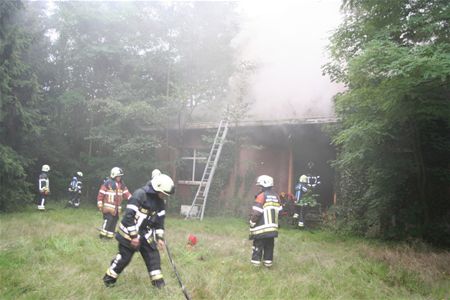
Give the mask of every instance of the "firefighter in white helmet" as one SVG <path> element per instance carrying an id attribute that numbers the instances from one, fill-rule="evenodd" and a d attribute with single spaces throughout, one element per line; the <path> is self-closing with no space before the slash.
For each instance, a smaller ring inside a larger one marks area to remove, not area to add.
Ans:
<path id="1" fill-rule="evenodd" d="M 175 189 L 173 180 L 167 175 L 160 172 L 157 174 L 152 174 L 152 179 L 144 186 L 136 190 L 128 203 L 123 217 L 120 224 L 116 237 L 119 243 L 119 252 L 112 261 L 103 278 L 105 286 L 113 286 L 119 275 L 130 262 L 135 252 L 139 250 L 146 265 L 152 285 L 161 288 L 165 285 L 161 269 L 161 263 L 159 251 L 164 249 L 164 224 L 166 211 L 165 210 L 165 198 L 173 194 Z"/>
<path id="2" fill-rule="evenodd" d="M 273 184 L 274 186 L 273 178 L 267 175 L 262 175 L 257 178 L 256 185 L 260 187 L 260 192 L 256 195 L 249 221 L 250 225 L 250 240 L 253 240 L 253 248 L 251 260 L 251 263 L 256 266 L 261 266 L 261 259 L 265 267 L 271 267 L 273 262 L 274 240 L 278 235 L 278 216 L 281 209 L 280 201 L 277 194 L 272 190 Z"/>
<path id="3" fill-rule="evenodd" d="M 113 238 L 117 223 L 121 210 L 121 204 L 124 198 L 128 200 L 132 196 L 122 179 L 123 173 L 122 169 L 118 167 L 115 167 L 111 169 L 110 177 L 100 187 L 97 198 L 97 207 L 103 214 L 103 224 L 100 230 L 100 238 Z"/>
<path id="4" fill-rule="evenodd" d="M 39 176 L 38 182 L 39 196 L 39 200 L 38 207 L 37 205 L 38 210 L 45 210 L 45 204 L 47 196 L 50 194 L 49 181 L 49 179 L 48 174 L 50 170 L 50 166 L 46 164 L 44 164 L 41 169 L 42 172 Z"/>
<path id="5" fill-rule="evenodd" d="M 75 208 L 78 208 L 80 204 L 80 200 L 82 192 L 82 182 L 83 172 L 79 171 L 73 176 L 68 188 L 69 194 L 70 199 L 68 205 Z"/>

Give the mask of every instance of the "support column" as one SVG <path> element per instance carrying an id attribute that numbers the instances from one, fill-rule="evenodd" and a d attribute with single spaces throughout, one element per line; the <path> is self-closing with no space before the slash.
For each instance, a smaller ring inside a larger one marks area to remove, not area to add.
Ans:
<path id="1" fill-rule="evenodd" d="M 289 142 L 289 160 L 288 173 L 288 193 L 292 193 L 293 188 L 292 187 L 293 181 L 292 183 L 293 173 L 293 147 L 291 142 Z"/>

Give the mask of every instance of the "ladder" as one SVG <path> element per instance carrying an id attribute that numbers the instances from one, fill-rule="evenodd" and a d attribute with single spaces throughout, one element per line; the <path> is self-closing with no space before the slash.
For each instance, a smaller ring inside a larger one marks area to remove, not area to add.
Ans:
<path id="1" fill-rule="evenodd" d="M 203 218 L 208 195 L 214 173 L 216 169 L 221 152 L 228 130 L 228 120 L 221 120 L 212 146 L 205 167 L 199 186 L 193 200 L 191 207 L 190 207 L 185 219 L 194 218 L 202 220 Z"/>

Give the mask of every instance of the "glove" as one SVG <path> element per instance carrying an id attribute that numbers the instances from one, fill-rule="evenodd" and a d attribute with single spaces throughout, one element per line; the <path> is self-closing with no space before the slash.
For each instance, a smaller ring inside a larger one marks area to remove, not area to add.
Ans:
<path id="1" fill-rule="evenodd" d="M 139 238 L 133 238 L 130 243 L 131 243 L 131 245 L 133 248 L 138 249 L 140 245 L 140 241 Z"/>
<path id="2" fill-rule="evenodd" d="M 249 223 L 251 228 L 253 228 L 256 224 L 256 222 L 252 222 L 250 219 Z"/>

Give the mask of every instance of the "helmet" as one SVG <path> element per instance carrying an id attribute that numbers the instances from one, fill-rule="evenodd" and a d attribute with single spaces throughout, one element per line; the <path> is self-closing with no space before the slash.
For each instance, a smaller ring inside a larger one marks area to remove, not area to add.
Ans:
<path id="1" fill-rule="evenodd" d="M 159 175 L 161 175 L 161 171 L 159 169 L 155 169 L 152 171 L 152 175 L 151 177 L 152 179 Z"/>
<path id="2" fill-rule="evenodd" d="M 188 239 L 188 245 L 194 246 L 196 245 L 198 240 L 196 236 L 192 234 L 189 234 Z"/>
<path id="3" fill-rule="evenodd" d="M 45 172 L 49 172 L 50 170 L 50 166 L 46 164 L 42 166 L 42 171 Z"/>
<path id="4" fill-rule="evenodd" d="M 308 183 L 308 177 L 305 175 L 301 175 L 299 179 L 299 182 L 304 183 Z"/>
<path id="5" fill-rule="evenodd" d="M 174 183 L 172 179 L 167 175 L 163 174 L 159 174 L 150 181 L 151 185 L 155 191 L 160 192 L 166 195 L 170 195 L 174 193 L 175 189 Z"/>
<path id="6" fill-rule="evenodd" d="M 257 178 L 256 185 L 264 187 L 272 187 L 274 185 L 273 180 L 273 178 L 267 175 L 262 175 Z"/>
<path id="7" fill-rule="evenodd" d="M 80 171 L 79 170 L 76 174 L 78 175 L 76 176 L 83 177 L 83 173 Z"/>
<path id="8" fill-rule="evenodd" d="M 111 169 L 111 170 L 110 176 L 113 180 L 115 177 L 122 176 L 124 175 L 122 169 L 118 167 L 115 167 Z"/>

